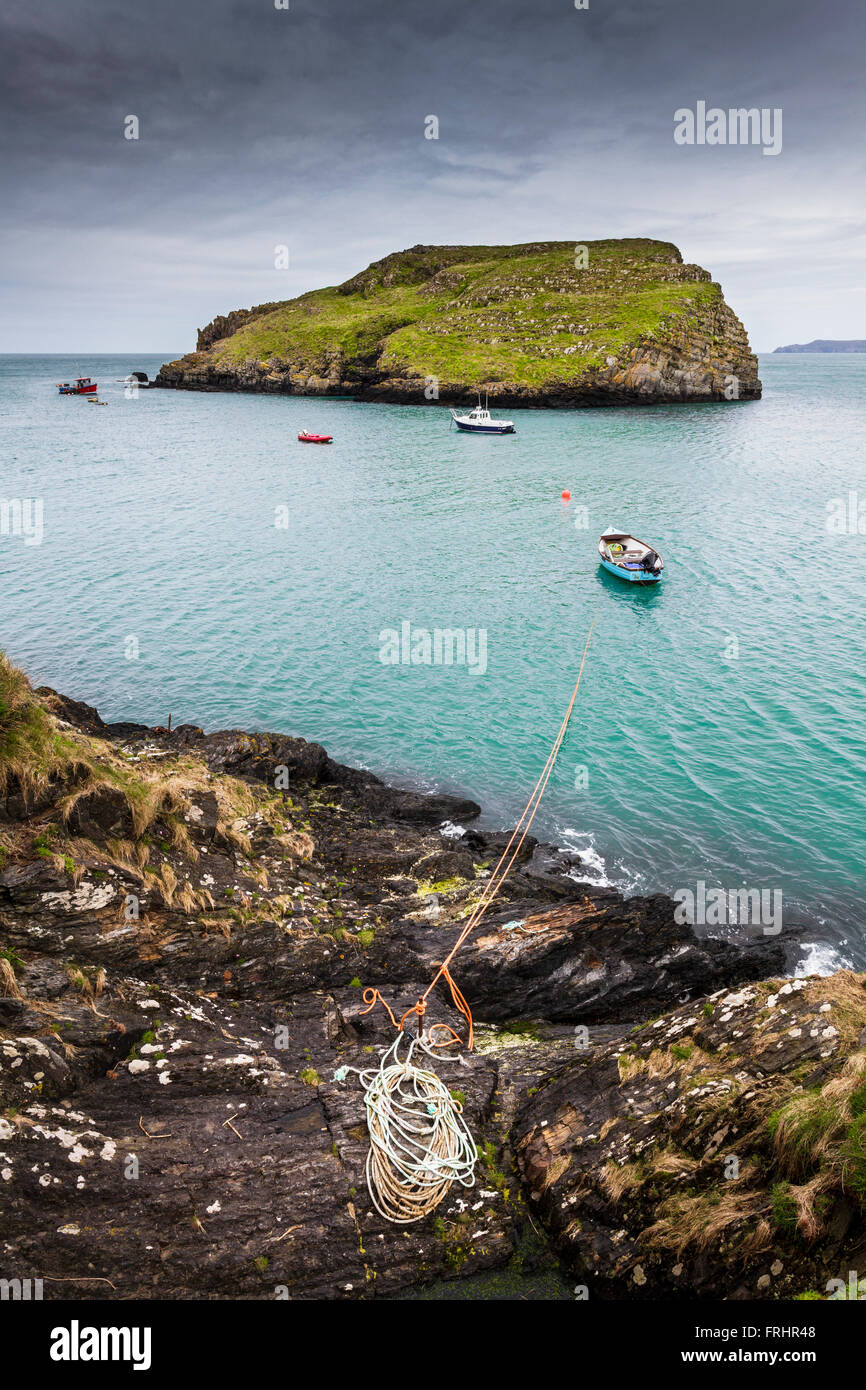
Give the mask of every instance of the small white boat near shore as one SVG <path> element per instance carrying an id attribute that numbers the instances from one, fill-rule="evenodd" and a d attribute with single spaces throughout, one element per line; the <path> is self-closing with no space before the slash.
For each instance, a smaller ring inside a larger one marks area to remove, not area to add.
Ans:
<path id="1" fill-rule="evenodd" d="M 479 392 L 478 404 L 469 414 L 460 414 L 451 408 L 450 413 L 453 421 L 461 431 L 485 434 L 499 434 L 516 433 L 513 421 L 508 420 L 498 420 L 491 418 L 486 397 L 483 408 Z"/>

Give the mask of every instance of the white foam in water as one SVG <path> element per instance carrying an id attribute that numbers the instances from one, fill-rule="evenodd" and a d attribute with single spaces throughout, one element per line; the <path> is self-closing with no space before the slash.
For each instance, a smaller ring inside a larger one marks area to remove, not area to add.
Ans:
<path id="1" fill-rule="evenodd" d="M 577 882 L 583 882 L 600 887 L 615 887 L 626 893 L 636 891 L 639 885 L 637 879 L 631 879 L 624 871 L 618 880 L 610 877 L 605 860 L 596 848 L 592 834 L 588 832 L 579 832 L 571 828 L 564 828 L 561 833 L 569 851 L 579 854 L 582 862 L 569 871 L 568 876 Z"/>
<path id="2" fill-rule="evenodd" d="M 459 839 L 465 835 L 465 828 L 461 826 L 446 820 L 439 827 L 440 834 L 448 838 L 452 838 Z"/>
<path id="3" fill-rule="evenodd" d="M 566 828 L 560 831 L 568 849 L 580 855 L 582 863 L 571 870 L 567 876 L 578 882 L 583 882 L 600 887 L 614 887 L 626 895 L 640 893 L 643 888 L 641 875 L 629 874 L 621 865 L 619 878 L 611 878 L 604 860 L 595 847 L 592 833 Z M 811 975 L 828 976 L 841 969 L 857 969 L 855 963 L 841 948 L 848 944 L 844 940 L 837 945 L 825 940 L 802 943 L 803 954 L 796 967 L 795 977 L 803 977 Z"/>
<path id="4" fill-rule="evenodd" d="M 803 943 L 804 957 L 798 962 L 795 972 L 796 978 L 811 975 L 827 976 L 833 974 L 838 970 L 852 968 L 852 961 L 841 953 L 838 948 L 827 942 L 817 942 L 815 943 Z"/>
<path id="5" fill-rule="evenodd" d="M 604 860 L 591 844 L 575 847 L 581 855 L 582 864 L 570 871 L 568 876 L 579 882 L 585 882 L 605 887 L 614 886 L 613 881 L 608 877 Z"/>

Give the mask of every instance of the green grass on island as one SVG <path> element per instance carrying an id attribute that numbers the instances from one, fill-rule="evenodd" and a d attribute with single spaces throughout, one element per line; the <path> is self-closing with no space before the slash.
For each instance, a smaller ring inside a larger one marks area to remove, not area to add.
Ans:
<path id="1" fill-rule="evenodd" d="M 720 288 L 701 267 L 685 265 L 675 245 L 646 238 L 577 243 L 570 241 L 498 247 L 417 247 L 385 257 L 340 286 L 313 291 L 285 303 L 264 305 L 217 320 L 199 335 L 199 351 L 182 360 L 184 365 L 209 364 L 214 371 L 233 373 L 246 364 L 325 375 L 339 362 L 343 382 L 362 381 L 371 370 L 398 378 L 437 376 L 442 383 L 517 383 L 539 389 L 577 381 L 615 359 L 619 362 L 648 337 L 661 345 L 707 319 L 707 311 L 724 304 Z"/>

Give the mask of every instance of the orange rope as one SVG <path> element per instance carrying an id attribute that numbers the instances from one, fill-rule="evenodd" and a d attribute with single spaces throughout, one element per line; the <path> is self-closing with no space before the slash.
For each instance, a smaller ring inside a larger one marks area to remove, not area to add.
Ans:
<path id="1" fill-rule="evenodd" d="M 428 1042 L 430 1047 L 434 1049 L 452 1045 L 453 1041 L 459 1045 L 463 1046 L 463 1040 L 450 1025 L 440 1021 L 431 1025 L 428 1034 Z M 439 1029 L 445 1030 L 451 1036 L 440 1042 L 432 1042 L 433 1034 Z"/>
<path id="2" fill-rule="evenodd" d="M 399 1025 L 386 1001 L 377 989 L 372 987 L 364 988 L 362 997 L 365 1003 L 368 1003 L 368 1008 L 360 1011 L 359 1017 L 372 1011 L 377 1003 L 381 1003 L 387 1012 L 395 1029 L 400 1029 L 402 1026 L 402 1019 Z"/>
<path id="3" fill-rule="evenodd" d="M 460 948 L 485 915 L 512 869 L 540 805 L 568 727 L 579 689 L 595 624 L 593 618 L 586 641 L 576 682 L 569 703 L 552 748 L 533 791 L 484 890 L 458 938 L 418 1002 L 404 1013 L 399 1024 L 377 989 L 366 989 L 363 996 L 366 1003 L 371 998 L 368 1013 L 378 1001 L 385 1006 L 395 1028 L 402 1029 L 406 1018 L 415 1013 L 419 1019 L 419 1032 L 423 1031 L 423 1021 L 428 996 L 442 977 L 448 985 L 455 1008 L 466 1018 L 469 1030 L 467 1045 L 471 1051 L 474 1040 L 474 1029 L 470 1007 L 447 969 Z M 446 1024 L 434 1024 L 429 1033 L 438 1027 L 447 1028 L 456 1039 L 458 1035 Z M 517 845 L 510 854 L 518 833 Z M 441 1042 L 432 1046 L 447 1045 Z"/>
<path id="4" fill-rule="evenodd" d="M 471 1011 L 467 1002 L 452 977 L 444 963 L 439 973 L 443 976 L 449 987 L 455 1008 L 466 1018 L 469 1030 L 467 1043 L 468 1049 L 472 1051 L 474 1040 L 474 1029 Z"/>
<path id="5" fill-rule="evenodd" d="M 418 1015 L 420 1027 L 419 1031 L 423 1031 L 423 1018 L 426 1011 L 426 1002 L 422 996 L 413 1007 L 412 1006 L 405 1012 L 400 1021 L 399 1028 L 402 1030 L 405 1019 L 412 1013 Z"/>
<path id="6" fill-rule="evenodd" d="M 541 774 L 483 893 L 456 942 L 422 997 L 427 998 L 441 976 L 447 973 L 447 968 L 462 945 L 484 916 L 515 863 L 520 850 L 537 812 L 567 730 L 580 685 L 594 626 L 593 619 L 587 638 L 575 686 L 556 739 Z M 508 856 L 519 832 L 519 838 L 509 860 Z"/>

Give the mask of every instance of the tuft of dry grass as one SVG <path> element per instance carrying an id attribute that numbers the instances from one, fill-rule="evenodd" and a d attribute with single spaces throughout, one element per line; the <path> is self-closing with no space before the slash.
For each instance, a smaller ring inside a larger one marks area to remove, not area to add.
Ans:
<path id="1" fill-rule="evenodd" d="M 822 1094 L 827 1100 L 844 1108 L 847 1119 L 852 1119 L 851 1104 L 853 1096 L 861 1090 L 866 1082 L 866 1050 L 861 1050 L 848 1057 L 839 1075 L 831 1079 L 822 1089 Z"/>
<path id="2" fill-rule="evenodd" d="M 776 1158 L 782 1171 L 793 1180 L 806 1178 L 817 1169 L 834 1162 L 834 1156 L 855 1117 L 852 1107 L 854 1097 L 863 1095 L 866 1084 L 866 1049 L 848 1056 L 840 1073 L 818 1090 L 800 1091 L 790 1097 L 770 1117 L 769 1126 Z"/>
<path id="3" fill-rule="evenodd" d="M 807 1183 L 800 1185 L 791 1185 L 789 1195 L 796 1204 L 797 1210 L 796 1228 L 807 1241 L 813 1241 L 824 1232 L 824 1223 L 815 1206 L 823 1195 L 831 1192 L 836 1184 L 836 1178 L 831 1170 L 826 1169 L 820 1172 Z"/>
<path id="4" fill-rule="evenodd" d="M 58 749 L 54 722 L 38 701 L 27 677 L 0 651 L 0 792 L 4 792 L 11 783 L 17 783 L 25 794 L 31 794 L 39 790 L 64 766 L 65 760 Z"/>
<path id="5" fill-rule="evenodd" d="M 644 1175 L 640 1166 L 632 1163 L 619 1164 L 613 1161 L 608 1161 L 605 1165 L 601 1176 L 601 1180 L 607 1194 L 614 1203 L 619 1203 L 627 1193 L 635 1191 L 640 1188 L 644 1179 Z"/>
<path id="6" fill-rule="evenodd" d="M 653 1048 L 647 1056 L 625 1052 L 618 1057 L 618 1069 L 621 1083 L 642 1074 L 655 1079 L 665 1077 L 675 1072 L 685 1076 L 711 1069 L 716 1065 L 715 1060 L 689 1038 L 667 1047 Z"/>
<path id="7" fill-rule="evenodd" d="M 20 999 L 24 997 L 23 993 L 19 985 L 13 968 L 10 961 L 5 957 L 0 957 L 0 995 L 9 998 L 15 998 Z"/>
<path id="8" fill-rule="evenodd" d="M 185 882 L 180 885 L 180 889 L 174 893 L 174 905 L 181 908 L 186 914 L 194 914 L 201 910 L 202 905 L 199 900 L 199 895 L 189 882 Z"/>
<path id="9" fill-rule="evenodd" d="M 828 1100 L 823 1091 L 801 1091 L 791 1097 L 770 1118 L 769 1124 L 776 1159 L 782 1171 L 793 1179 L 805 1177 L 826 1158 L 836 1141 L 842 1137 L 849 1121 L 845 1108 Z"/>
<path id="10" fill-rule="evenodd" d="M 154 877 L 154 886 L 166 908 L 172 908 L 179 881 L 177 875 L 171 864 L 166 862 L 161 865 L 159 871 Z"/>
<path id="11" fill-rule="evenodd" d="M 849 1035 L 857 1035 L 866 1025 L 866 976 L 849 970 L 841 970 L 832 975 L 816 980 L 811 986 L 814 998 L 832 1005 L 831 1017 L 836 1026 L 841 1026 Z"/>
<path id="12" fill-rule="evenodd" d="M 189 860 L 194 863 L 198 861 L 200 857 L 198 849 L 194 844 L 184 821 L 172 813 L 166 820 L 172 845 Z"/>
<path id="13" fill-rule="evenodd" d="M 680 1177 L 686 1174 L 693 1174 L 700 1166 L 699 1161 L 680 1151 L 669 1147 L 652 1155 L 648 1163 L 649 1175 L 654 1176 L 670 1175 Z"/>
<path id="14" fill-rule="evenodd" d="M 772 1225 L 765 1217 L 761 1217 L 757 1222 L 754 1229 L 746 1235 L 740 1248 L 744 1254 L 753 1255 L 761 1254 L 772 1248 L 774 1243 L 774 1233 Z"/>
<path id="15" fill-rule="evenodd" d="M 624 1052 L 617 1057 L 617 1065 L 620 1082 L 625 1082 L 646 1071 L 647 1060 L 632 1053 Z"/>
<path id="16" fill-rule="evenodd" d="M 687 1248 L 705 1249 L 715 1244 L 726 1231 L 769 1211 L 769 1198 L 765 1192 L 743 1190 L 741 1179 L 731 1180 L 712 1191 L 693 1195 L 679 1193 L 661 1204 L 659 1219 L 642 1233 L 642 1238 L 648 1247 L 672 1250 L 680 1257 Z"/>
<path id="17" fill-rule="evenodd" d="M 241 817 L 232 822 L 218 821 L 216 829 L 217 835 L 221 837 L 227 845 L 237 850 L 247 857 L 251 857 L 253 852 L 250 838 L 241 827 L 244 823 Z"/>
<path id="18" fill-rule="evenodd" d="M 96 1002 L 103 992 L 106 984 L 106 972 L 102 967 L 91 974 L 77 967 L 68 966 L 66 972 L 71 984 L 81 996 L 85 1004 L 97 1013 Z"/>

